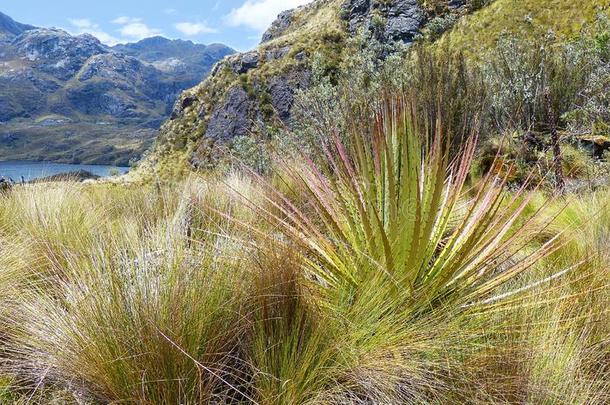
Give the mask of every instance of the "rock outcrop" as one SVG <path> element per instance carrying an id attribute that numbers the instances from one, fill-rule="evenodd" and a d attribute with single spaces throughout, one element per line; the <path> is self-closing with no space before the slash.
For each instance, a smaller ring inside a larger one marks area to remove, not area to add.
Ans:
<path id="1" fill-rule="evenodd" d="M 292 10 L 287 10 L 279 14 L 276 20 L 272 24 L 264 33 L 262 37 L 262 43 L 267 42 L 279 37 L 284 34 L 286 30 L 290 27 L 293 17 L 298 9 L 290 9 Z"/>
<path id="2" fill-rule="evenodd" d="M 379 39 L 386 42 L 394 41 L 411 42 L 419 31 L 425 21 L 425 13 L 419 4 L 418 0 L 382 1 L 368 0 L 347 0 L 343 5 L 341 11 L 341 18 L 346 21 L 350 33 L 355 34 L 362 30 L 366 30 L 379 36 Z"/>
<path id="3" fill-rule="evenodd" d="M 290 72 L 270 78 L 267 90 L 270 96 L 272 105 L 279 119 L 290 126 L 291 112 L 295 99 L 295 95 L 297 91 L 305 89 L 309 87 L 311 82 L 311 74 L 310 70 L 304 69 Z"/>
<path id="4" fill-rule="evenodd" d="M 251 125 L 249 119 L 256 107 L 249 97 L 247 93 L 242 87 L 237 86 L 228 90 L 224 102 L 215 108 L 208 122 L 205 137 L 213 141 L 226 140 L 239 136 L 246 136 Z"/>
<path id="5" fill-rule="evenodd" d="M 258 67 L 260 60 L 260 56 L 258 51 L 253 51 L 232 56 L 227 61 L 232 71 L 236 74 L 241 74 L 246 73 L 250 70 Z"/>

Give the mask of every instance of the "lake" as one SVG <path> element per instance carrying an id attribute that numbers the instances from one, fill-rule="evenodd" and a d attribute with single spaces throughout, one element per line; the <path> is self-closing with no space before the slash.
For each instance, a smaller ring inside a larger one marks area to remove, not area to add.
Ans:
<path id="1" fill-rule="evenodd" d="M 26 181 L 58 174 L 83 170 L 102 177 L 106 177 L 118 170 L 122 175 L 130 169 L 126 167 L 120 167 L 100 165 L 66 164 L 60 163 L 40 162 L 20 161 L 0 161 L 0 177 L 10 178 L 19 183 L 22 176 Z"/>

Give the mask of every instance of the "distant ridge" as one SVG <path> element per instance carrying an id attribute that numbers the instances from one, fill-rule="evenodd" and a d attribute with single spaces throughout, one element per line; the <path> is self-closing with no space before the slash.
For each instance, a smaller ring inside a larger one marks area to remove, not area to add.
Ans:
<path id="1" fill-rule="evenodd" d="M 204 45 L 182 40 L 172 40 L 160 37 L 149 38 L 136 43 L 109 47 L 90 34 L 76 36 L 58 28 L 40 28 L 20 23 L 0 12 L 0 159 L 39 160 L 69 163 L 83 163 L 128 166 L 129 162 L 138 159 L 156 137 L 161 123 L 168 117 L 179 94 L 203 80 L 217 62 L 236 51 L 222 44 Z"/>
<path id="2" fill-rule="evenodd" d="M 19 23 L 15 21 L 10 17 L 4 13 L 0 12 L 0 39 L 11 39 L 21 34 L 26 31 L 31 30 L 37 28 L 30 25 Z"/>

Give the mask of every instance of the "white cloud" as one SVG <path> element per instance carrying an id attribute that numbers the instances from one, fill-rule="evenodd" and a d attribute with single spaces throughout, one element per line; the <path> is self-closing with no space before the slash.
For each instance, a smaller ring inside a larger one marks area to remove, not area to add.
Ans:
<path id="1" fill-rule="evenodd" d="M 122 36 L 127 37 L 131 39 L 138 40 L 162 34 L 162 31 L 158 29 L 148 27 L 145 23 L 139 22 L 133 22 L 122 26 L 119 30 Z"/>
<path id="2" fill-rule="evenodd" d="M 168 15 L 173 15 L 177 13 L 177 10 L 172 8 L 168 8 L 164 10 L 164 13 Z"/>
<path id="3" fill-rule="evenodd" d="M 80 19 L 71 19 L 69 20 L 72 25 L 77 28 L 82 29 L 90 28 L 94 26 L 96 24 L 94 24 L 88 19 L 82 18 L 78 18 Z"/>
<path id="4" fill-rule="evenodd" d="M 243 25 L 254 29 L 261 32 L 265 30 L 275 19 L 279 13 L 285 10 L 303 5 L 311 2 L 313 0 L 246 0 L 241 6 L 231 11 L 227 17 L 227 22 L 233 26 L 239 26 Z"/>
<path id="5" fill-rule="evenodd" d="M 200 34 L 211 33 L 216 33 L 217 30 L 208 26 L 207 24 L 203 23 L 180 22 L 175 24 L 175 28 L 183 34 L 187 36 L 195 36 Z"/>
<path id="6" fill-rule="evenodd" d="M 119 43 L 126 42 L 113 36 L 102 30 L 98 24 L 94 23 L 90 20 L 85 18 L 79 18 L 75 19 L 71 19 L 69 20 L 74 29 L 68 30 L 72 33 L 78 35 L 86 33 L 94 36 L 100 40 L 103 43 L 110 46 L 113 46 Z"/>
<path id="7" fill-rule="evenodd" d="M 162 35 L 162 31 L 155 28 L 151 28 L 145 24 L 141 18 L 138 18 L 126 16 L 120 16 L 111 21 L 114 24 L 121 26 L 117 31 L 120 32 L 121 36 L 129 38 L 131 40 L 139 40 L 158 35 Z"/>
<path id="8" fill-rule="evenodd" d="M 133 23 L 141 22 L 141 18 L 134 18 L 126 16 L 121 16 L 111 21 L 113 24 L 124 25 L 128 24 Z"/>

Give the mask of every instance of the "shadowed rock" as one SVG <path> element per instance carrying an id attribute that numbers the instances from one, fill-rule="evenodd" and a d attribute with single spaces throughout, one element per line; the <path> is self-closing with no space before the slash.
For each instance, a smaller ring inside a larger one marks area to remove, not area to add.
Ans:
<path id="1" fill-rule="evenodd" d="M 252 101 L 248 99 L 248 95 L 242 87 L 234 87 L 228 91 L 225 101 L 214 110 L 211 117 L 206 130 L 205 137 L 215 141 L 218 140 L 227 140 L 239 136 L 246 136 L 250 127 L 250 122 L 249 118 L 251 111 L 255 107 Z"/>
<path id="2" fill-rule="evenodd" d="M 268 91 L 271 97 L 272 104 L 277 113 L 279 118 L 287 124 L 290 124 L 291 113 L 294 102 L 296 91 L 308 88 L 311 82 L 311 72 L 308 70 L 302 70 L 300 71 L 295 71 L 279 76 L 271 78 L 270 83 L 268 87 Z"/>

